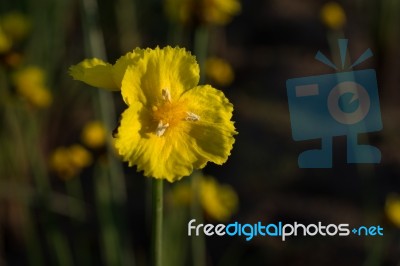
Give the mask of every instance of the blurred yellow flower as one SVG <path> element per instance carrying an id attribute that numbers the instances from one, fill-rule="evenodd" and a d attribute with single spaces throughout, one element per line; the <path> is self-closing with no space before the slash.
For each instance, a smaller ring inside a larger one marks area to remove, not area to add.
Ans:
<path id="1" fill-rule="evenodd" d="M 27 100 L 33 105 L 40 108 L 44 108 L 49 106 L 52 101 L 52 96 L 49 91 L 45 84 L 45 76 L 44 72 L 40 67 L 31 66 L 22 69 L 13 74 L 13 82 L 15 86 L 18 93 Z"/>
<path id="2" fill-rule="evenodd" d="M 120 125 L 116 134 L 115 146 L 124 161 L 129 162 L 129 166 L 137 165 L 138 171 L 144 171 L 145 176 L 163 179 L 173 182 L 191 174 L 193 170 L 203 168 L 209 161 L 219 164 L 223 164 L 230 154 L 234 141 L 233 135 L 237 134 L 231 120 L 233 107 L 221 91 L 215 89 L 208 85 L 198 87 L 199 77 L 199 67 L 194 57 L 184 49 L 168 47 L 163 48 L 149 49 L 144 50 L 136 49 L 132 56 L 136 60 L 126 61 L 123 66 L 114 65 L 110 67 L 110 79 L 117 85 L 121 81 L 115 77 L 123 77 L 121 91 L 123 99 L 129 107 L 123 112 Z M 87 77 L 87 73 L 92 71 L 91 67 L 87 68 L 80 65 L 70 67 L 73 78 L 89 83 L 88 79 L 79 77 Z M 101 74 L 92 73 L 90 80 Z"/>
<path id="3" fill-rule="evenodd" d="M 201 179 L 199 195 L 200 195 L 200 201 L 206 213 L 212 218 L 219 221 L 227 221 L 231 216 L 237 210 L 238 204 L 238 197 L 236 193 L 231 186 L 227 185 L 222 185 L 217 182 L 217 180 L 211 177 L 205 177 Z"/>
<path id="4" fill-rule="evenodd" d="M 320 13 L 322 21 L 325 25 L 331 29 L 335 30 L 342 29 L 346 22 L 346 15 L 344 10 L 341 5 L 336 2 L 327 2 L 322 8 Z"/>
<path id="5" fill-rule="evenodd" d="M 385 210 L 386 214 L 388 218 L 392 223 L 398 227 L 400 227 L 400 196 L 398 195 L 389 195 L 386 201 Z"/>
<path id="6" fill-rule="evenodd" d="M 62 178 L 67 180 L 78 175 L 83 168 L 89 166 L 92 162 L 92 156 L 83 146 L 76 144 L 68 147 L 60 147 L 55 150 L 52 154 L 50 158 L 50 168 L 56 172 Z"/>
<path id="7" fill-rule="evenodd" d="M 28 33 L 29 31 L 31 26 L 29 20 L 26 16 L 19 12 L 15 11 L 4 15 L 4 16 L 0 18 L 0 23 L 3 28 L 4 32 L 13 40 L 20 40 L 24 38 Z"/>
<path id="8" fill-rule="evenodd" d="M 84 144 L 88 147 L 93 148 L 98 148 L 104 146 L 106 142 L 106 131 L 104 125 L 99 121 L 92 121 L 88 123 L 84 126 L 84 127 L 81 134 L 81 139 Z"/>
<path id="9" fill-rule="evenodd" d="M 207 76 L 218 84 L 222 86 L 227 86 L 232 83 L 232 82 L 234 78 L 234 72 L 230 64 L 225 60 L 221 58 L 215 57 L 211 57 L 206 60 L 205 68 Z"/>
<path id="10" fill-rule="evenodd" d="M 0 24 L 0 54 L 3 53 L 7 52 L 11 49 L 12 45 L 12 41 L 9 37 L 4 31 Z"/>
<path id="11" fill-rule="evenodd" d="M 169 198 L 174 205 L 187 206 L 191 204 L 192 199 L 192 195 L 191 184 L 187 182 L 181 182 L 173 187 L 171 193 L 169 194 Z"/>
<path id="12" fill-rule="evenodd" d="M 213 24 L 224 25 L 230 22 L 233 16 L 237 15 L 241 9 L 241 3 L 237 0 L 165 0 L 165 9 L 168 16 L 172 19 L 184 23 L 188 23 L 197 20 L 203 23 L 208 23 Z"/>
<path id="13" fill-rule="evenodd" d="M 219 183 L 215 178 L 208 176 L 201 176 L 198 189 L 199 201 L 204 211 L 208 217 L 214 220 L 223 222 L 228 221 L 233 214 L 237 211 L 238 205 L 238 196 L 232 187 L 228 185 Z M 174 186 L 169 197 L 174 205 L 188 206 L 190 205 L 193 197 L 193 191 L 190 183 L 184 182 Z"/>

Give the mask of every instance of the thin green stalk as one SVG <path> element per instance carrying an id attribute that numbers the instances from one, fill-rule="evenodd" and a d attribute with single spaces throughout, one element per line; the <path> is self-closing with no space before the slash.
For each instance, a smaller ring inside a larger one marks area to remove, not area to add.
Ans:
<path id="1" fill-rule="evenodd" d="M 205 63 L 208 53 L 209 34 L 209 30 L 207 26 L 202 26 L 196 29 L 194 43 L 194 50 L 198 63 L 200 66 L 200 83 L 203 83 L 205 80 Z M 193 196 L 192 200 L 191 211 L 192 216 L 196 219 L 198 223 L 203 223 L 203 215 L 201 207 L 198 193 L 200 184 L 200 180 L 201 174 L 194 172 L 191 177 Z M 200 234 L 199 236 L 192 236 L 192 244 L 193 266 L 202 266 L 206 265 L 205 255 L 206 255 L 205 241 L 204 236 Z"/>
<path id="2" fill-rule="evenodd" d="M 127 198 L 125 179 L 121 162 L 115 156 L 112 142 L 109 138 L 107 141 L 107 168 L 102 169 L 107 175 L 107 185 L 98 195 L 102 200 L 99 204 L 99 208 L 100 222 L 103 226 L 103 235 L 104 247 L 106 252 L 105 256 L 107 261 L 115 261 L 114 265 L 118 264 L 134 265 L 134 257 L 133 253 L 129 248 L 131 245 L 126 233 L 127 229 L 125 222 L 126 217 L 122 216 L 127 212 L 125 203 Z M 98 16 L 99 14 L 96 0 L 81 0 L 81 4 L 82 18 L 85 36 L 85 46 L 88 57 L 96 57 L 107 61 L 103 32 L 99 24 Z M 97 100 L 94 108 L 98 117 L 103 121 L 107 132 L 111 132 L 117 124 L 113 96 L 109 93 L 101 90 L 97 90 Z M 117 3 L 125 5 L 130 4 L 126 0 L 122 0 Z M 114 209 L 119 210 L 114 212 Z"/>
<path id="3" fill-rule="evenodd" d="M 209 34 L 209 30 L 207 26 L 200 26 L 200 27 L 196 29 L 195 33 L 194 42 L 194 50 L 198 63 L 200 66 L 200 73 L 202 73 L 200 76 L 200 81 L 202 84 L 205 80 L 205 63 L 207 56 L 208 52 Z"/>
<path id="4" fill-rule="evenodd" d="M 66 237 L 59 229 L 55 227 L 55 228 L 50 230 L 52 231 L 49 236 L 52 246 L 53 244 L 53 249 L 56 254 L 57 260 L 57 265 L 64 266 L 71 266 L 73 265 L 73 261 L 71 251 Z"/>
<path id="5" fill-rule="evenodd" d="M 193 192 L 191 208 L 191 216 L 195 219 L 197 224 L 203 224 L 203 214 L 200 202 L 199 195 L 199 191 L 201 174 L 197 172 L 194 172 L 191 177 L 191 189 Z M 194 235 L 192 237 L 192 244 L 193 266 L 206 266 L 205 257 L 205 239 L 203 234 L 199 234 L 198 236 Z"/>
<path id="6" fill-rule="evenodd" d="M 68 206 L 71 217 L 73 217 L 77 220 L 79 221 L 83 221 L 86 219 L 86 215 L 85 210 L 82 206 L 81 203 L 84 199 L 84 195 L 81 183 L 80 175 L 72 179 L 65 182 L 65 186 L 67 194 L 70 198 L 75 200 L 70 200 L 70 201 Z"/>
<path id="7" fill-rule="evenodd" d="M 137 17 L 138 12 L 136 0 L 116 0 L 115 11 L 117 15 L 116 17 L 119 34 L 120 44 L 120 51 L 127 51 L 131 50 L 136 46 L 140 46 L 141 41 L 139 32 L 138 28 Z"/>
<path id="8" fill-rule="evenodd" d="M 152 219 L 153 223 L 152 240 L 152 254 L 153 266 L 162 266 L 162 251 L 163 219 L 163 179 L 152 179 Z"/>
<path id="9" fill-rule="evenodd" d="M 27 256 L 28 265 L 34 266 L 35 265 L 44 265 L 44 258 L 42 250 L 40 245 L 38 245 L 40 238 L 35 226 L 30 209 L 27 205 L 23 205 L 22 210 L 24 219 L 23 220 L 23 227 L 22 229 L 26 244 Z"/>
<path id="10" fill-rule="evenodd" d="M 121 246 L 120 235 L 113 214 L 113 205 L 110 187 L 110 175 L 105 171 L 105 167 L 100 164 L 97 164 L 95 170 L 95 176 L 97 177 L 95 181 L 96 200 L 95 201 L 97 211 L 99 218 L 99 223 L 102 243 L 101 247 L 104 261 L 106 265 L 121 265 L 121 261 L 123 257 Z"/>
<path id="11" fill-rule="evenodd" d="M 85 30 L 85 43 L 88 56 L 100 58 L 106 60 L 106 55 L 103 32 L 98 25 L 98 10 L 96 1 L 92 0 L 82 0 L 82 13 Z M 125 182 L 122 167 L 113 154 L 113 149 L 111 141 L 107 140 L 107 146 L 108 150 L 107 157 L 109 164 L 109 170 L 111 177 L 111 187 L 113 199 L 119 203 L 125 202 L 126 198 Z M 115 110 L 115 105 L 111 94 L 101 90 L 97 90 L 98 98 L 98 103 L 99 108 L 96 108 L 98 115 L 104 123 L 107 132 L 111 132 L 117 124 L 115 117 L 116 117 Z"/>

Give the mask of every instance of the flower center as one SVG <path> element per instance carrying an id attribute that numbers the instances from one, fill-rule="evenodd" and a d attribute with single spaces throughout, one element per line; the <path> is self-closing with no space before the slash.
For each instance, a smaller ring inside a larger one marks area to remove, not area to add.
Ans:
<path id="1" fill-rule="evenodd" d="M 162 89 L 162 99 L 161 103 L 157 106 L 153 106 L 152 109 L 153 113 L 153 117 L 157 124 L 155 134 L 159 137 L 163 136 L 167 129 L 174 127 L 182 121 L 190 121 L 194 122 L 200 120 L 199 116 L 191 112 L 187 111 L 186 104 L 184 101 L 180 101 L 172 102 L 170 93 L 168 89 Z"/>

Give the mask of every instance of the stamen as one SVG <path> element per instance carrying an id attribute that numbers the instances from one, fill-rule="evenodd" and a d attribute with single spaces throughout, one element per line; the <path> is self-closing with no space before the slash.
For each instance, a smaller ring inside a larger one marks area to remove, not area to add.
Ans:
<path id="1" fill-rule="evenodd" d="M 155 132 L 158 137 L 160 137 L 164 134 L 166 130 L 169 126 L 169 123 L 164 124 L 162 121 L 159 121 L 158 125 L 156 129 L 156 132 Z"/>
<path id="2" fill-rule="evenodd" d="M 186 112 L 187 116 L 185 119 L 187 121 L 196 121 L 200 120 L 200 116 L 197 115 L 191 112 Z"/>
<path id="3" fill-rule="evenodd" d="M 171 98 L 170 91 L 166 88 L 164 89 L 162 89 L 162 96 L 164 101 L 166 101 L 171 102 Z"/>

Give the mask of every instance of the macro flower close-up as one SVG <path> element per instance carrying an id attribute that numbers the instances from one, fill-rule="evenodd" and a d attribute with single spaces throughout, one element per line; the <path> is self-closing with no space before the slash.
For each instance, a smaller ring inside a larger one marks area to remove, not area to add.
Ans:
<path id="1" fill-rule="evenodd" d="M 126 70 L 121 86 L 122 98 L 129 107 L 123 112 L 120 124 L 115 135 L 115 145 L 123 160 L 129 162 L 130 166 L 137 166 L 138 171 L 144 171 L 145 176 L 163 179 L 173 182 L 191 174 L 194 169 L 202 169 L 209 161 L 221 165 L 227 160 L 234 142 L 235 128 L 231 120 L 233 106 L 222 92 L 208 85 L 198 86 L 200 76 L 199 67 L 194 56 L 182 48 L 169 47 L 134 51 L 134 59 L 138 58 L 134 63 L 130 62 L 119 68 L 117 73 L 121 76 L 121 71 Z M 76 79 L 81 80 L 93 86 L 95 77 L 107 77 L 104 71 L 97 73 L 90 67 L 80 65 L 71 67 L 71 75 Z M 114 74 L 120 60 L 113 67 L 106 65 L 110 77 Z M 97 87 L 107 87 L 96 82 Z"/>

